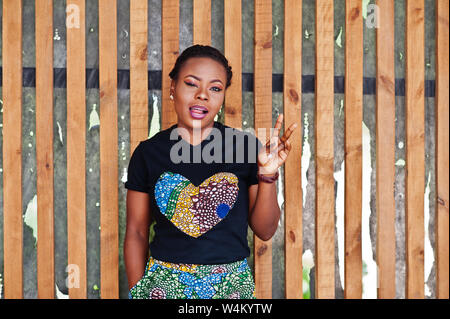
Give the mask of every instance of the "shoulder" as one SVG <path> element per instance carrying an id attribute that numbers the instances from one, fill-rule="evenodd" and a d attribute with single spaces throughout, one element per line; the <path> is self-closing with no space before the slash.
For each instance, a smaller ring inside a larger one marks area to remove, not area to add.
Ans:
<path id="1" fill-rule="evenodd" d="M 162 143 L 166 144 L 167 142 L 170 138 L 170 134 L 172 130 L 175 125 L 172 126 L 164 130 L 158 132 L 150 138 L 141 141 L 138 146 L 139 147 L 144 151 L 153 148 L 153 147 Z"/>
<path id="2" fill-rule="evenodd" d="M 258 154 L 263 145 L 260 140 L 260 139 L 255 136 L 253 129 L 249 129 L 243 130 L 231 127 L 226 125 L 222 125 L 224 134 L 224 147 L 229 150 L 233 148 L 233 152 L 237 151 L 238 153 L 244 151 L 244 157 L 247 158 L 247 156 L 256 156 L 253 154 Z"/>
<path id="3" fill-rule="evenodd" d="M 232 135 L 243 138 L 248 141 L 252 141 L 256 142 L 256 141 L 260 142 L 260 140 L 256 137 L 254 133 L 254 129 L 250 128 L 242 130 L 242 129 L 231 127 L 227 125 L 222 124 L 218 122 L 217 122 L 220 127 L 218 128 L 226 134 Z"/>

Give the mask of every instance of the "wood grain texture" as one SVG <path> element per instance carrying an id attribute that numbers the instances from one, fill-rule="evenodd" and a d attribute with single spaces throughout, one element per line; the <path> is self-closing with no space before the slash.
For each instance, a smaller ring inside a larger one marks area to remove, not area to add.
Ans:
<path id="1" fill-rule="evenodd" d="M 242 40 L 240 36 L 235 36 L 242 34 L 242 6 L 240 0 L 224 0 L 224 37 L 225 55 L 228 60 L 229 64 L 232 68 L 233 75 L 231 84 L 226 91 L 225 96 L 225 110 L 224 108 L 225 125 L 240 129 L 242 128 Z"/>
<path id="2" fill-rule="evenodd" d="M 302 200 L 301 158 L 302 150 L 301 100 L 302 86 L 302 36 L 302 12 L 302 0 L 286 0 L 284 6 L 285 19 L 284 32 L 284 90 L 283 94 L 284 108 L 284 128 L 289 127 L 293 122 L 297 122 L 298 126 L 291 136 L 290 141 L 292 148 L 284 167 L 285 213 L 285 295 L 287 299 L 303 299 L 303 289 L 302 252 L 303 248 L 302 212 L 303 205 Z"/>
<path id="3" fill-rule="evenodd" d="M 54 236 L 54 200 L 53 137 L 53 5 L 52 0 L 37 0 L 35 8 L 36 23 L 36 145 L 37 187 L 37 238 L 37 276 L 38 298 L 52 299 L 55 295 Z"/>
<path id="4" fill-rule="evenodd" d="M 376 252 L 378 269 L 378 288 L 377 292 L 378 298 L 395 299 L 395 261 L 396 257 L 395 246 L 395 203 L 394 194 L 395 172 L 395 79 L 394 50 L 394 3 L 390 0 L 377 0 L 380 25 L 376 30 L 376 61 L 377 65 L 376 74 L 376 179 L 377 234 Z"/>
<path id="5" fill-rule="evenodd" d="M 315 254 L 316 278 L 315 294 L 316 298 L 335 298 L 335 222 L 334 217 L 335 213 L 334 174 L 334 56 L 333 15 L 333 2 L 326 0 L 317 0 L 315 16 L 316 35 L 315 94 L 315 130 L 316 142 L 315 146 L 316 180 L 316 195 L 315 199 L 316 209 L 316 220 L 315 230 L 316 250 Z"/>
<path id="6" fill-rule="evenodd" d="M 101 281 L 101 298 L 119 298 L 119 251 L 118 198 L 118 138 L 117 105 L 117 6 L 116 0 L 99 0 L 99 76 L 100 84 L 99 88 L 100 100 L 100 223 L 101 229 L 100 233 Z"/>
<path id="7" fill-rule="evenodd" d="M 22 205 L 22 77 L 22 59 L 17 57 L 22 57 L 22 0 L 3 0 L 2 47 L 2 63 L 3 71 L 2 75 L 3 113 L 3 222 L 4 271 L 3 275 L 4 297 L 10 299 L 23 298 L 23 271 L 22 266 L 23 262 L 22 251 L 23 238 Z"/>
<path id="8" fill-rule="evenodd" d="M 68 20 L 73 23 L 66 24 L 67 36 L 67 220 L 68 242 L 68 279 L 69 297 L 75 299 L 83 299 L 87 298 L 86 253 L 86 180 L 85 176 L 86 170 L 85 166 L 86 132 L 86 96 L 85 89 L 86 85 L 85 56 L 85 0 L 67 0 L 68 9 L 66 12 Z"/>
<path id="9" fill-rule="evenodd" d="M 161 121 L 162 125 L 161 129 L 163 130 L 168 128 L 177 122 L 177 116 L 174 110 L 173 104 L 169 98 L 171 81 L 169 74 L 172 69 L 179 54 L 179 0 L 166 0 L 162 2 L 162 28 L 161 32 L 162 38 L 162 108 Z"/>
<path id="10" fill-rule="evenodd" d="M 193 0 L 193 44 L 211 45 L 211 0 Z"/>
<path id="11" fill-rule="evenodd" d="M 407 0 L 406 5 L 406 48 L 405 95 L 406 123 L 406 158 L 405 195 L 406 235 L 406 298 L 424 298 L 424 201 L 425 179 L 425 152 L 424 137 L 425 133 L 424 74 L 424 0 Z"/>
<path id="12" fill-rule="evenodd" d="M 148 119 L 148 4 L 147 0 L 134 0 L 130 2 L 130 150 L 132 154 L 139 142 L 147 139 L 149 134 Z"/>
<path id="13" fill-rule="evenodd" d="M 445 0 L 436 0 L 436 93 L 435 97 L 436 119 L 436 155 L 435 159 L 436 175 L 436 245 L 435 249 L 436 263 L 436 297 L 440 299 L 449 299 L 449 89 L 449 2 Z"/>
<path id="14" fill-rule="evenodd" d="M 267 138 L 271 137 L 268 131 L 272 126 L 272 4 L 271 0 L 255 0 L 254 5 L 255 14 L 254 27 L 254 104 L 255 114 L 254 127 L 256 132 L 260 129 L 267 129 Z M 272 240 L 262 241 L 254 234 L 254 255 L 255 275 L 256 297 L 262 299 L 267 299 L 272 297 Z M 260 135 L 256 135 L 263 143 L 267 142 Z"/>
<path id="15" fill-rule="evenodd" d="M 363 31 L 362 2 L 358 0 L 348 0 L 345 4 L 345 98 L 345 127 L 344 146 L 345 154 L 344 158 L 345 164 L 345 214 L 344 220 L 345 242 L 345 258 L 344 275 L 345 279 L 344 297 L 350 299 L 362 299 L 362 247 L 361 240 L 362 218 L 362 131 L 363 109 Z"/>

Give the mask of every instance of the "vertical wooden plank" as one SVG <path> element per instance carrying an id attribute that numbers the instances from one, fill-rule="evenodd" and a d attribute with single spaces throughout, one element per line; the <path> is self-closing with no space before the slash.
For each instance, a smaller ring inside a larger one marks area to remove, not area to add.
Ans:
<path id="1" fill-rule="evenodd" d="M 193 0 L 193 44 L 211 45 L 211 0 Z"/>
<path id="2" fill-rule="evenodd" d="M 100 221 L 101 231 L 100 235 L 101 265 L 101 298 L 119 298 L 119 272 L 118 268 L 119 258 L 118 215 L 118 134 L 117 111 L 117 4 L 115 0 L 99 0 L 99 63 L 100 117 Z"/>
<path id="3" fill-rule="evenodd" d="M 254 5 L 255 18 L 254 23 L 254 108 L 255 110 L 254 123 L 255 130 L 257 133 L 259 128 L 269 130 L 272 126 L 272 5 L 271 0 L 255 0 Z M 272 297 L 272 240 L 263 241 L 254 234 L 254 256 L 255 274 L 256 294 L 257 298 L 267 299 Z M 268 130 L 266 135 L 267 139 L 271 137 Z M 265 144 L 265 138 L 261 141 Z"/>
<path id="4" fill-rule="evenodd" d="M 68 250 L 68 261 L 69 297 L 79 299 L 87 297 L 86 256 L 86 188 L 85 165 L 86 131 L 85 88 L 86 84 L 85 65 L 85 0 L 67 0 L 66 20 L 67 36 L 67 204 Z"/>
<path id="5" fill-rule="evenodd" d="M 436 93 L 435 97 L 436 117 L 436 222 L 436 246 L 435 250 L 436 262 L 436 296 L 440 299 L 449 299 L 449 89 L 449 2 L 445 0 L 436 0 Z"/>
<path id="6" fill-rule="evenodd" d="M 3 70 L 2 77 L 3 89 L 3 194 L 4 236 L 3 240 L 4 250 L 4 298 L 23 298 L 23 274 L 22 265 L 23 261 L 22 252 L 23 235 L 22 220 L 22 112 L 22 1 L 12 0 L 4 0 L 3 5 L 2 46 Z"/>
<path id="7" fill-rule="evenodd" d="M 285 16 L 284 29 L 284 111 L 285 127 L 289 126 L 291 122 L 296 122 L 300 125 L 291 136 L 291 143 L 295 146 L 291 149 L 291 153 L 285 164 L 284 171 L 285 211 L 285 296 L 289 299 L 299 299 L 303 298 L 302 245 L 302 197 L 301 164 L 302 142 L 301 116 L 302 66 L 302 0 L 286 0 L 284 4 L 284 12 Z"/>
<path id="8" fill-rule="evenodd" d="M 316 226 L 315 230 L 316 250 L 315 262 L 316 268 L 316 298 L 334 298 L 335 294 L 335 224 L 334 215 L 335 207 L 334 184 L 334 132 L 333 128 L 334 122 L 334 68 L 333 1 L 325 0 L 316 0 L 315 24 L 316 30 L 316 62 L 315 67 L 316 71 L 315 82 L 315 130 L 316 142 L 315 147 L 316 161 L 316 195 L 315 199 L 316 209 Z"/>
<path id="9" fill-rule="evenodd" d="M 405 198 L 406 220 L 406 298 L 424 298 L 424 195 L 425 175 L 424 132 L 425 128 L 424 119 L 424 0 L 407 0 L 406 5 L 406 61 L 405 84 L 406 130 L 406 179 L 405 186 L 406 194 Z"/>
<path id="10" fill-rule="evenodd" d="M 147 139 L 149 130 L 148 125 L 148 60 L 147 56 L 148 48 L 148 4 L 147 0 L 135 0 L 130 2 L 130 148 L 131 154 L 140 141 Z"/>
<path id="11" fill-rule="evenodd" d="M 362 207 L 362 151 L 363 87 L 363 33 L 362 2 L 358 0 L 348 0 L 345 4 L 345 102 L 345 138 L 344 142 L 345 156 L 345 219 L 345 283 L 344 296 L 351 299 L 362 298 L 362 250 L 361 241 Z"/>
<path id="12" fill-rule="evenodd" d="M 240 36 L 242 33 L 242 9 L 241 0 L 224 0 L 224 32 L 225 54 L 232 68 L 233 74 L 232 83 L 225 93 L 225 124 L 231 127 L 238 128 L 242 128 L 242 37 Z"/>
<path id="13" fill-rule="evenodd" d="M 395 77 L 394 54 L 394 2 L 390 0 L 377 0 L 379 23 L 376 33 L 376 71 L 376 179 L 377 234 L 376 250 L 378 270 L 378 287 L 377 294 L 378 298 L 386 298 L 391 299 L 395 298 L 395 204 L 394 193 L 395 171 Z"/>
<path id="14" fill-rule="evenodd" d="M 37 256 L 38 298 L 54 298 L 55 285 L 54 272 L 54 217 L 53 146 L 53 5 L 52 0 L 36 0 L 35 4 L 36 24 L 36 148 L 37 182 L 37 212 L 38 216 L 37 237 Z"/>
<path id="15" fill-rule="evenodd" d="M 162 40 L 162 109 L 161 120 L 162 130 L 168 128 L 177 122 L 177 117 L 170 99 L 169 100 L 171 79 L 170 79 L 169 74 L 172 69 L 179 54 L 179 0 L 166 0 L 162 2 L 162 28 L 161 32 Z"/>

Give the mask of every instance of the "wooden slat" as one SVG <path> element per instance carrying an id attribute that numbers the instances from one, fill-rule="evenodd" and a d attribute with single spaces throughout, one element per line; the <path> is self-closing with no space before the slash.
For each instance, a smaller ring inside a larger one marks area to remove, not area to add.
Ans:
<path id="1" fill-rule="evenodd" d="M 149 130 L 148 127 L 148 60 L 147 56 L 148 48 L 148 0 L 135 0 L 130 2 L 130 147 L 131 155 L 140 141 L 147 139 Z"/>
<path id="2" fill-rule="evenodd" d="M 85 88 L 86 84 L 85 67 L 85 0 L 68 0 L 67 5 L 71 9 L 66 12 L 70 20 L 74 23 L 73 15 L 78 15 L 79 27 L 75 24 L 67 25 L 67 204 L 68 258 L 69 270 L 74 270 L 68 274 L 69 282 L 69 297 L 79 299 L 87 297 L 86 266 L 86 191 L 85 164 L 86 133 Z"/>
<path id="3" fill-rule="evenodd" d="M 53 28 L 53 5 L 52 0 L 37 0 L 35 5 L 36 23 L 36 154 L 37 176 L 37 213 L 38 217 L 37 236 L 37 256 L 38 298 L 54 298 L 55 285 L 54 272 L 54 216 L 53 147 Z"/>
<path id="4" fill-rule="evenodd" d="M 436 246 L 435 250 L 436 262 L 436 297 L 442 299 L 449 299 L 449 89 L 449 2 L 445 0 L 436 0 L 436 93 L 435 97 L 436 117 L 436 211 Z"/>
<path id="5" fill-rule="evenodd" d="M 271 0 L 255 0 L 254 5 L 255 18 L 254 23 L 254 110 L 255 108 L 254 128 L 257 133 L 259 128 L 267 130 L 266 137 L 270 137 L 269 129 L 273 127 L 272 124 L 272 5 Z M 266 299 L 272 297 L 272 240 L 262 241 L 254 234 L 254 260 L 255 276 L 256 294 L 257 298 Z M 262 140 L 263 144 L 267 141 Z"/>
<path id="6" fill-rule="evenodd" d="M 362 247 L 361 242 L 362 208 L 362 151 L 363 87 L 363 33 L 362 2 L 358 0 L 348 0 L 345 4 L 345 100 L 345 138 L 344 142 L 345 156 L 345 219 L 345 282 L 344 297 L 353 299 L 362 298 Z"/>
<path id="7" fill-rule="evenodd" d="M 162 2 L 162 28 L 161 32 L 162 40 L 162 109 L 161 120 L 162 130 L 168 128 L 177 122 L 177 117 L 170 99 L 169 100 L 171 79 L 170 79 L 169 74 L 172 69 L 179 54 L 179 0 L 166 0 Z"/>
<path id="8" fill-rule="evenodd" d="M 303 298 L 303 291 L 302 286 L 303 282 L 302 261 L 302 192 L 301 169 L 302 137 L 301 120 L 301 96 L 302 88 L 301 84 L 302 76 L 302 36 L 297 36 L 302 34 L 302 0 L 286 0 L 284 6 L 285 19 L 284 26 L 284 123 L 285 129 L 293 122 L 298 122 L 298 127 L 290 137 L 290 141 L 293 146 L 284 167 L 285 213 L 285 297 L 291 299 L 299 299 Z"/>
<path id="9" fill-rule="evenodd" d="M 211 0 L 193 0 L 193 44 L 211 45 Z"/>
<path id="10" fill-rule="evenodd" d="M 233 76 L 232 83 L 225 93 L 225 124 L 231 127 L 238 128 L 242 128 L 242 41 L 240 36 L 236 36 L 242 34 L 242 6 L 240 0 L 224 0 L 224 32 L 225 54 L 232 68 Z"/>
<path id="11" fill-rule="evenodd" d="M 334 185 L 334 132 L 333 128 L 334 122 L 334 53 L 333 20 L 333 1 L 325 0 L 316 0 L 316 17 L 316 29 L 315 100 L 315 134 L 316 138 L 315 149 L 316 177 L 315 181 L 316 193 L 315 201 L 316 209 L 315 241 L 316 245 L 315 260 L 316 269 L 315 294 L 316 298 L 334 298 L 335 294 L 335 241 L 334 234 L 335 230 L 334 215 L 335 206 Z"/>
<path id="12" fill-rule="evenodd" d="M 22 1 L 12 0 L 3 0 L 2 48 L 3 70 L 2 76 L 3 92 L 3 200 L 4 236 L 3 240 L 4 254 L 4 276 L 3 281 L 5 298 L 23 298 L 23 274 L 22 265 L 23 261 L 22 252 L 23 233 L 22 224 L 22 133 L 22 15 Z"/>
<path id="13" fill-rule="evenodd" d="M 424 187 L 425 183 L 424 124 L 424 0 L 407 0 L 406 5 L 406 60 L 405 85 L 406 131 L 406 177 L 405 188 L 406 192 L 405 201 L 406 227 L 406 298 L 424 298 Z"/>
<path id="14" fill-rule="evenodd" d="M 395 171 L 395 77 L 394 54 L 394 2 L 390 0 L 377 0 L 378 9 L 379 26 L 376 30 L 376 52 L 377 56 L 376 95 L 376 194 L 377 220 L 377 240 L 376 251 L 378 270 L 378 288 L 377 292 L 378 298 L 395 298 L 395 204 L 394 193 Z"/>
<path id="15" fill-rule="evenodd" d="M 99 0 L 99 68 L 100 112 L 100 222 L 101 230 L 100 234 L 101 270 L 101 298 L 119 298 L 119 262 L 118 187 L 118 138 L 117 105 L 117 0 Z"/>

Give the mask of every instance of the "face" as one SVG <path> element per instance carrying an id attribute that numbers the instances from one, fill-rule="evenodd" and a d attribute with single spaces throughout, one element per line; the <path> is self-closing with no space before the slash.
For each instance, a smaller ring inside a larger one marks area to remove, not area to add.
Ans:
<path id="1" fill-rule="evenodd" d="M 178 127 L 182 127 L 192 131 L 195 122 L 195 127 L 207 128 L 213 126 L 214 118 L 220 110 L 224 100 L 226 84 L 226 71 L 222 64 L 210 58 L 204 57 L 195 57 L 187 60 L 178 73 L 177 80 L 173 80 L 171 86 L 171 93 L 173 96 L 174 107 L 178 118 Z"/>

